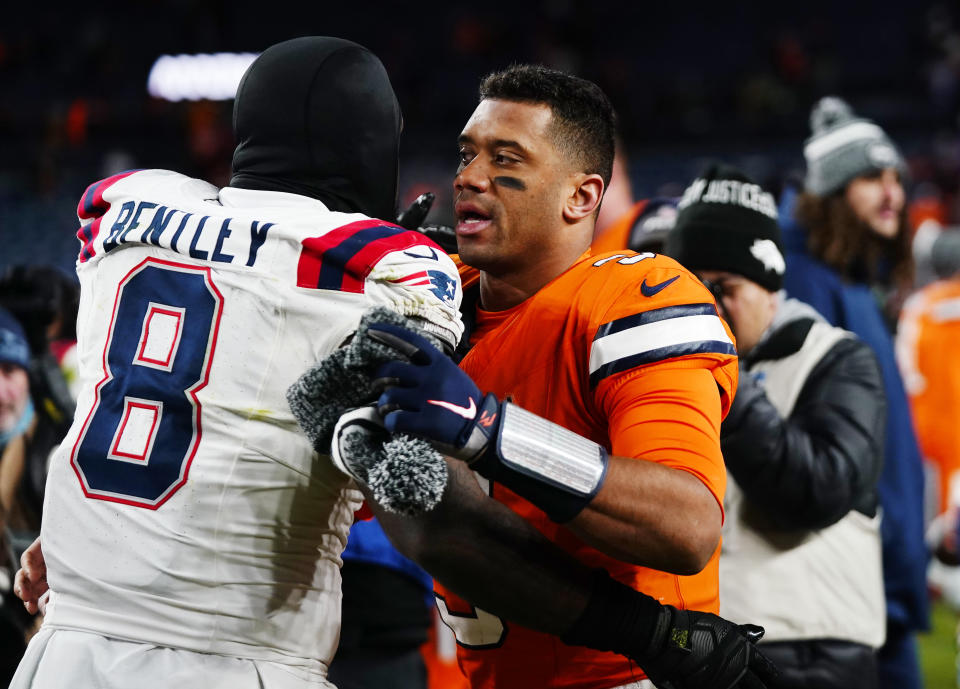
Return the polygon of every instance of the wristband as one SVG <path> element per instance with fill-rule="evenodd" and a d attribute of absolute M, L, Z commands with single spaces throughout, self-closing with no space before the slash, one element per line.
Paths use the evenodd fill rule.
<path fill-rule="evenodd" d="M 508 402 L 497 402 L 493 395 L 487 395 L 481 405 L 475 429 L 482 429 L 488 441 L 484 452 L 467 460 L 469 465 L 482 475 L 511 489 L 544 511 L 554 521 L 561 523 L 571 520 L 593 499 L 605 479 L 609 456 L 603 447 L 567 429 Z M 465 447 L 469 454 L 474 438 L 470 437 Z"/>

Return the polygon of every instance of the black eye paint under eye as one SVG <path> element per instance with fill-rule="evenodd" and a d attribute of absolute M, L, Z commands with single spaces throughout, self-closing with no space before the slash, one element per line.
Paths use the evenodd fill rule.
<path fill-rule="evenodd" d="M 527 189 L 526 184 L 521 180 L 517 178 L 508 176 L 497 176 L 492 180 L 498 185 L 507 188 L 523 191 Z"/>

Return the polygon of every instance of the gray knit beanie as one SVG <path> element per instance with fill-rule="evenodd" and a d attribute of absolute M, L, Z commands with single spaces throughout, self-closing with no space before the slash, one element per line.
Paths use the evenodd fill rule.
<path fill-rule="evenodd" d="M 805 185 L 807 191 L 818 196 L 825 196 L 841 189 L 853 178 L 892 167 L 898 168 L 902 178 L 906 176 L 906 165 L 899 151 L 881 128 L 870 120 L 856 117 L 849 105 L 839 97 L 829 96 L 821 99 L 811 111 L 810 120 L 812 135 L 805 143 L 804 150 L 807 166 Z"/>
<path fill-rule="evenodd" d="M 945 228 L 934 241 L 931 250 L 930 259 L 934 273 L 941 279 L 947 279 L 960 272 L 960 228 Z"/>

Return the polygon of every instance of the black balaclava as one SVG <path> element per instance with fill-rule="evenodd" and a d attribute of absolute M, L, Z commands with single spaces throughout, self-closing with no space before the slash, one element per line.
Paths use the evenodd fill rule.
<path fill-rule="evenodd" d="M 301 37 L 271 46 L 250 65 L 239 86 L 234 106 L 233 122 L 237 145 L 234 153 L 230 186 L 249 189 L 287 192 L 317 198 L 333 211 L 359 212 L 392 222 L 396 216 L 399 136 L 403 124 L 400 109 L 383 64 L 369 50 L 350 41 L 329 37 Z"/>

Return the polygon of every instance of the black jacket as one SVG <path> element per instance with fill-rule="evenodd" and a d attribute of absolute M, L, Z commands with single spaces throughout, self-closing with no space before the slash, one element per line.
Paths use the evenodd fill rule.
<path fill-rule="evenodd" d="M 840 339 L 810 372 L 789 418 L 782 418 L 755 377 L 742 370 L 735 401 L 721 428 L 721 443 L 726 465 L 748 499 L 765 513 L 772 525 L 784 529 L 816 529 L 830 526 L 854 508 L 872 518 L 878 506 L 877 483 L 882 466 L 885 410 L 885 396 L 880 370 L 870 347 L 855 337 Z M 799 350 L 815 321 L 809 317 L 789 322 L 770 334 L 740 363 L 747 371 L 761 361 L 781 359 Z"/>

